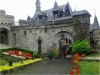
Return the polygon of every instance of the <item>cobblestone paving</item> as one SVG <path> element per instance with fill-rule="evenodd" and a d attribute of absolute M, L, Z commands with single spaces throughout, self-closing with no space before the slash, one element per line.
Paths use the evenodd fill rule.
<path fill-rule="evenodd" d="M 72 68 L 71 62 L 72 58 L 66 58 L 64 59 L 52 59 L 51 63 L 49 60 L 46 60 L 38 63 L 36 63 L 29 67 L 22 69 L 24 70 L 20 70 L 12 73 L 14 74 L 12 75 L 40 75 L 38 74 L 42 75 L 40 74 L 45 75 L 57 75 L 55 74 L 60 75 L 64 75 L 62 74 L 67 75 Z"/>

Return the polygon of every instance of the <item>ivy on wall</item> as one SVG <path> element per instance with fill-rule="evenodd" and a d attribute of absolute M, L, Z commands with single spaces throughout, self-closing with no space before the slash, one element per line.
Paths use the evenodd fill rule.
<path fill-rule="evenodd" d="M 47 33 L 47 25 L 45 25 L 44 32 Z"/>
<path fill-rule="evenodd" d="M 74 24 L 78 21 L 78 17 L 76 17 L 71 20 L 66 23 L 68 24 Z"/>

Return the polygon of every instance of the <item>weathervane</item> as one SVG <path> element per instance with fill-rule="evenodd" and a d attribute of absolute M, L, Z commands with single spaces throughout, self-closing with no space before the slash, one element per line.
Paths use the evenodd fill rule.
<path fill-rule="evenodd" d="M 94 6 L 94 13 L 96 16 L 96 11 Z"/>

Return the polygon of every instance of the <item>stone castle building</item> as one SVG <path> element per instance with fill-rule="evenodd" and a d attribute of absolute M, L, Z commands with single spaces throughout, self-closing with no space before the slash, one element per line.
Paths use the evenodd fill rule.
<path fill-rule="evenodd" d="M 69 51 L 74 40 L 79 39 L 85 39 L 89 41 L 90 43 L 94 43 L 96 42 L 100 47 L 100 29 L 98 21 L 96 16 L 95 16 L 93 24 L 90 24 L 90 19 L 91 15 L 90 14 L 87 10 L 73 11 L 72 10 L 70 5 L 68 1 L 68 3 L 64 5 L 58 6 L 57 2 L 55 1 L 53 8 L 46 10 L 42 11 L 41 8 L 40 4 L 41 4 L 39 0 L 36 0 L 36 9 L 35 13 L 33 17 L 28 16 L 27 19 L 28 20 L 19 20 L 19 26 L 15 26 L 14 23 L 14 16 L 10 15 L 6 15 L 5 11 L 4 10 L 0 10 L 0 43 L 8 45 L 13 47 L 13 46 L 30 49 L 31 50 L 38 51 L 38 41 L 37 41 L 40 36 L 42 38 L 41 45 L 41 52 L 43 53 L 47 53 L 47 52 L 52 50 L 55 44 L 60 50 L 61 45 L 60 41 L 61 43 L 62 38 L 64 38 L 65 42 L 64 42 L 67 46 Z"/>

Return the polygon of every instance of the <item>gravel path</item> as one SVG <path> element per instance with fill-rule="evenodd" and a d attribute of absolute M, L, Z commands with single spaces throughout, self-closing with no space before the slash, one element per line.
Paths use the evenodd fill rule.
<path fill-rule="evenodd" d="M 20 71 L 12 72 L 14 73 L 9 75 L 40 75 L 38 74 L 42 75 L 40 74 L 45 75 L 51 75 L 55 74 L 53 75 L 58 74 L 56 75 L 61 74 L 59 75 L 66 74 L 64 75 L 68 74 L 72 67 L 71 62 L 72 58 L 67 58 L 63 59 L 52 59 L 51 63 L 49 60 L 46 60 L 35 64 L 29 67 L 22 69 L 24 70 L 18 70 Z"/>

